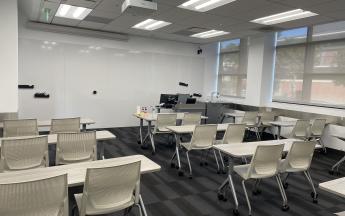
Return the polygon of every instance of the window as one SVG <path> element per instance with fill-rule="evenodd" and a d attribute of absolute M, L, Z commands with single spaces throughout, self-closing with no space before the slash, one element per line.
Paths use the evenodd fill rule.
<path fill-rule="evenodd" d="M 277 40 L 273 100 L 277 101 L 319 105 L 333 107 L 345 107 L 345 22 L 339 22 L 316 26 L 308 28 L 290 30 L 277 33 Z"/>
<path fill-rule="evenodd" d="M 244 62 L 245 56 L 244 46 L 242 42 L 244 40 L 237 39 L 221 42 L 220 43 L 219 64 L 218 81 L 218 91 L 220 95 L 227 96 L 241 97 L 245 97 L 246 91 L 246 79 L 247 77 L 245 68 L 246 62 Z"/>

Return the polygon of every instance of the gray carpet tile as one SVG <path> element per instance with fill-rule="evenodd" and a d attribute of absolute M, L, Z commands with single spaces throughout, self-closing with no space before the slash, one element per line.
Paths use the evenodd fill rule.
<path fill-rule="evenodd" d="M 232 215 L 232 210 L 234 206 L 231 194 L 227 193 L 227 202 L 217 200 L 217 188 L 227 176 L 224 174 L 217 174 L 215 161 L 210 153 L 208 162 L 208 166 L 199 166 L 200 154 L 197 152 L 191 153 L 191 158 L 193 170 L 193 179 L 189 179 L 187 176 L 179 177 L 176 169 L 170 167 L 170 159 L 174 151 L 174 146 L 169 143 L 166 136 L 161 136 L 156 138 L 156 147 L 157 151 L 156 155 L 152 155 L 150 145 L 148 149 L 141 149 L 137 143 L 138 127 L 132 127 L 128 128 L 114 128 L 108 129 L 117 136 L 117 140 L 105 141 L 105 157 L 109 158 L 137 154 L 143 154 L 162 166 L 161 172 L 142 175 L 142 196 L 147 209 L 148 215 L 153 216 L 219 216 Z M 296 174 L 289 177 L 289 187 L 286 191 L 288 198 L 290 210 L 286 212 L 281 211 L 281 206 L 282 202 L 278 187 L 274 179 L 263 180 L 260 186 L 263 194 L 256 196 L 252 195 L 251 191 L 254 182 L 249 181 L 246 185 L 248 190 L 253 210 L 253 215 L 258 216 L 329 216 L 334 215 L 333 213 L 345 210 L 345 199 L 336 196 L 324 191 L 317 189 L 319 195 L 318 204 L 313 203 L 310 195 L 311 190 L 307 182 L 302 174 Z M 316 186 L 322 182 L 344 176 L 345 170 L 341 168 L 341 176 L 333 176 L 327 173 L 329 169 L 344 153 L 330 150 L 326 156 L 320 153 L 315 153 L 310 172 Z M 240 204 L 239 209 L 241 215 L 247 215 L 247 207 L 244 194 L 241 185 L 239 176 L 234 176 L 235 186 Z M 182 154 L 183 169 L 187 172 L 186 155 Z M 130 215 L 139 215 L 137 209 L 134 207 Z M 123 213 L 110 214 L 111 216 L 123 215 Z M 254 136 L 249 135 L 247 140 L 252 140 Z M 272 139 L 266 134 L 263 139 Z"/>

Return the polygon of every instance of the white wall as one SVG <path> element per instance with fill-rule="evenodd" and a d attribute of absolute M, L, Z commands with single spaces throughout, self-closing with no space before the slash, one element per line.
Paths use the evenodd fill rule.
<path fill-rule="evenodd" d="M 93 118 L 98 123 L 93 127 L 114 127 L 138 125 L 138 121 L 132 115 L 135 111 L 137 105 L 158 105 L 160 93 L 189 93 L 202 92 L 204 79 L 204 57 L 196 54 L 197 46 L 192 44 L 137 37 L 131 37 L 128 42 L 99 39 L 43 32 L 21 28 L 19 33 L 19 83 L 36 85 L 34 90 L 19 90 L 19 118 L 28 118 L 49 119 L 55 117 L 80 116 Z M 51 97 L 47 99 L 33 99 L 33 93 L 46 91 Z M 42 48 L 44 41 L 53 41 L 58 43 L 50 49 Z M 189 84 L 188 88 L 178 86 L 179 81 L 185 82 Z M 100 50 L 89 50 L 89 46 L 100 46 Z M 98 90 L 97 96 L 92 94 L 92 90 Z M 89 53 L 81 52 L 88 49 Z"/>
<path fill-rule="evenodd" d="M 1 61 L 0 68 L 0 97 L 1 101 L 0 106 L 0 113 L 5 112 L 17 112 L 18 108 L 18 81 L 17 83 L 18 77 L 18 29 L 17 6 L 17 1 L 13 0 L 2 0 L 0 3 L 0 23 L 1 31 L 0 36 L 1 46 L 0 57 Z"/>

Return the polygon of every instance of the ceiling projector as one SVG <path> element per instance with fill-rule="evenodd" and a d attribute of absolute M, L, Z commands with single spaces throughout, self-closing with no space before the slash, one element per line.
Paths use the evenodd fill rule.
<path fill-rule="evenodd" d="M 152 1 L 153 0 L 125 0 L 122 5 L 122 13 L 128 13 L 137 16 L 144 16 L 151 15 L 153 12 L 157 11 L 157 3 Z"/>

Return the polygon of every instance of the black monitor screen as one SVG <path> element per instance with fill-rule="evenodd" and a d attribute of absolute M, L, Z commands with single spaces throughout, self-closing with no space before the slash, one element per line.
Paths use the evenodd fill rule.
<path fill-rule="evenodd" d="M 161 103 L 173 105 L 176 104 L 178 97 L 177 95 L 171 94 L 161 94 L 160 97 L 160 105 Z"/>

